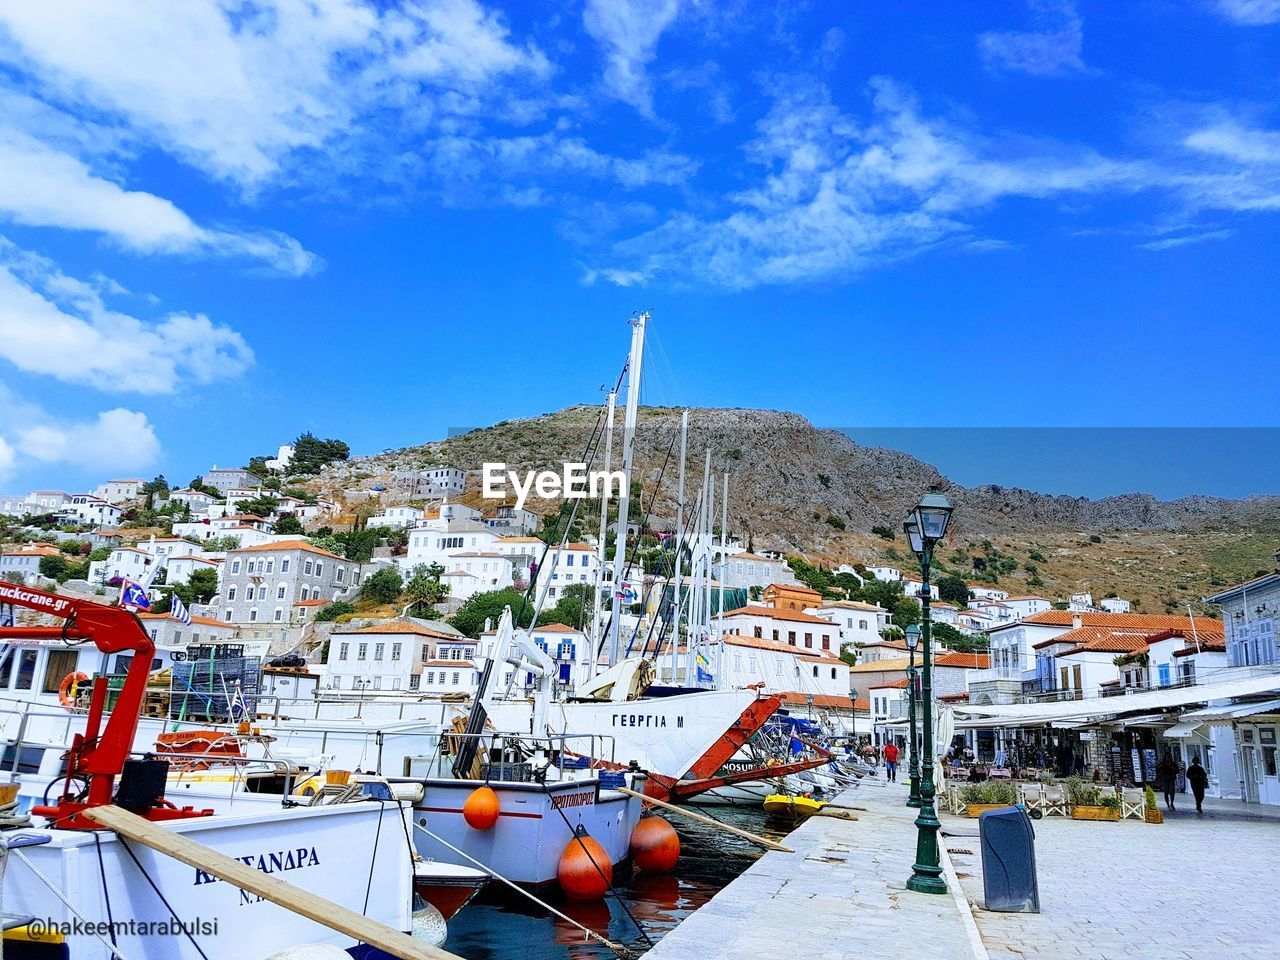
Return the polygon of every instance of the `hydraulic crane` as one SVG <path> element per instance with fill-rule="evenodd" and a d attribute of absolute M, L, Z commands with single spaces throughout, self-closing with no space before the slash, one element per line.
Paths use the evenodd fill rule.
<path fill-rule="evenodd" d="M 64 620 L 61 626 L 0 626 L 0 640 L 60 640 L 66 643 L 91 642 L 103 653 L 133 653 L 125 681 L 103 729 L 108 680 L 102 674 L 94 678 L 84 733 L 76 733 L 68 751 L 63 791 L 55 805 L 34 807 L 33 813 L 50 818 L 54 827 L 69 829 L 104 829 L 101 825 L 81 815 L 85 809 L 116 803 L 149 820 L 158 821 L 210 815 L 211 811 L 175 807 L 163 799 L 167 762 L 129 759 L 156 647 L 136 615 L 125 608 L 62 596 L 19 585 L 0 583 L 0 603 L 17 605 Z M 85 789 L 73 791 L 73 781 L 85 784 Z"/>

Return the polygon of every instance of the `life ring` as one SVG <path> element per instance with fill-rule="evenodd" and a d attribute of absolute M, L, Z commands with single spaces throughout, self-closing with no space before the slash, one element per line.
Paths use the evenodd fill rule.
<path fill-rule="evenodd" d="M 69 709 L 75 706 L 79 684 L 90 681 L 90 677 L 86 673 L 77 671 L 69 674 L 61 682 L 58 692 L 58 698 L 61 705 Z"/>

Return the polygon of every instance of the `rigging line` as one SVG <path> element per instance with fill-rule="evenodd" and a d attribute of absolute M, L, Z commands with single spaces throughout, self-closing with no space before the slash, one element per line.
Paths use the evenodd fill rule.
<path fill-rule="evenodd" d="M 68 912 L 89 924 L 89 920 L 45 874 L 39 870 L 36 866 L 21 850 L 12 850 L 12 855 L 16 857 L 30 869 L 37 879 L 47 887 L 66 908 Z M 128 960 L 123 954 L 95 929 L 91 929 L 92 934 L 101 942 L 110 955 L 114 956 L 119 960 Z"/>
<path fill-rule="evenodd" d="M 668 564 L 663 587 L 663 590 L 674 581 L 674 559 L 677 551 L 683 549 L 683 543 L 686 532 L 691 533 L 693 524 L 694 515 L 692 511 L 686 519 L 683 530 L 677 530 L 674 537 L 675 547 L 672 552 L 673 563 Z M 665 620 L 663 630 L 660 634 L 654 652 L 654 659 L 660 656 L 662 641 L 666 633 L 667 627 L 671 625 L 672 617 L 668 616 Z M 675 642 L 678 643 L 679 627 L 678 622 L 674 627 Z M 642 654 L 647 651 L 648 644 L 647 640 Z M 652 635 L 652 626 L 649 634 Z"/>
<path fill-rule="evenodd" d="M 646 333 L 651 334 L 669 378 L 672 384 L 675 397 L 678 401 L 677 406 L 686 407 L 684 396 L 660 337 L 653 325 L 646 327 Z"/>
<path fill-rule="evenodd" d="M 385 808 L 385 802 L 379 800 L 380 807 L 374 842 L 372 847 L 370 867 L 363 907 L 361 912 L 367 916 L 369 901 L 376 862 L 376 858 Z"/>
<path fill-rule="evenodd" d="M 118 945 L 115 934 L 115 925 L 105 871 L 105 866 L 101 846 L 101 840 L 99 831 L 94 831 L 93 835 L 100 869 L 100 874 L 109 926 L 109 934 L 113 947 Z"/>
<path fill-rule="evenodd" d="M 208 960 L 207 956 L 193 936 L 186 923 L 180 919 L 157 885 L 140 862 L 123 836 L 118 836 L 117 840 L 126 851 L 153 890 L 182 930 L 197 952 L 203 960 Z"/>

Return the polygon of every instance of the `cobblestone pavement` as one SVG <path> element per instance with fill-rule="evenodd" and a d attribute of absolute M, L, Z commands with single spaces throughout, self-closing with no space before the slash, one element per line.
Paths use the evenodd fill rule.
<path fill-rule="evenodd" d="M 1122 956 L 1167 960 L 1273 960 L 1280 955 L 1280 897 L 1276 892 L 1274 869 L 1280 861 L 1280 820 L 1266 812 L 1251 814 L 1237 802 L 1206 802 L 1206 815 L 1198 818 L 1188 797 L 1189 813 L 1180 809 L 1159 826 L 1133 820 L 1116 823 L 1077 821 L 1052 816 L 1035 823 L 1041 914 L 987 912 L 982 907 L 981 852 L 977 836 L 951 836 L 944 839 L 992 960 L 1111 960 Z M 977 832 L 977 821 L 944 815 L 944 830 Z"/>

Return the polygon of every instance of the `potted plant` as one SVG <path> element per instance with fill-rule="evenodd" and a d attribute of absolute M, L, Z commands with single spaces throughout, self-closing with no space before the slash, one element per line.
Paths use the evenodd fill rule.
<path fill-rule="evenodd" d="M 1163 824 L 1163 813 L 1157 806 L 1155 791 L 1149 784 L 1145 788 L 1145 793 L 1144 816 L 1147 823 L 1158 824 Z"/>
<path fill-rule="evenodd" d="M 1118 821 L 1120 817 L 1120 799 L 1113 794 L 1105 794 L 1100 787 L 1087 783 L 1078 777 L 1071 777 L 1066 782 L 1067 792 L 1072 818 L 1079 820 L 1099 820 Z"/>
<path fill-rule="evenodd" d="M 1018 799 L 1016 787 L 1012 783 L 1003 781 L 988 781 L 984 783 L 966 785 L 962 791 L 961 798 L 966 804 L 967 817 L 978 818 L 984 811 L 1015 805 Z"/>

